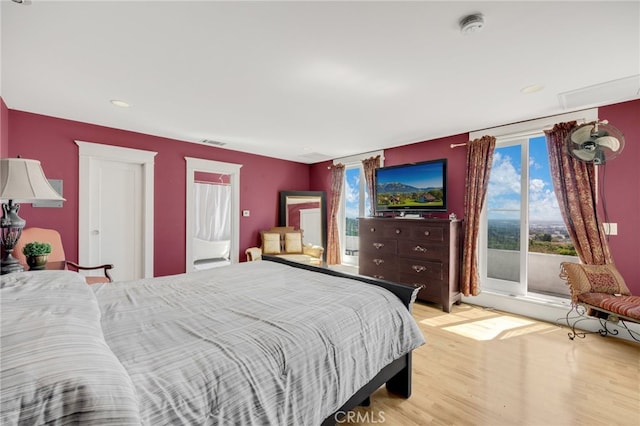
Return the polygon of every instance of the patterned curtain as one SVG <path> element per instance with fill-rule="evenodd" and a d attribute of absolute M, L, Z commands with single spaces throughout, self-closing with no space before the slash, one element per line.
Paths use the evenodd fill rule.
<path fill-rule="evenodd" d="M 368 192 L 369 196 L 370 208 L 371 215 L 375 214 L 375 207 L 376 205 L 374 197 L 374 173 L 375 169 L 380 167 L 380 155 L 373 157 L 369 158 L 362 161 L 365 179 Z"/>
<path fill-rule="evenodd" d="M 494 136 L 484 136 L 467 143 L 467 168 L 465 190 L 464 215 L 464 238 L 461 291 L 466 296 L 472 295 L 476 296 L 480 292 L 477 256 L 478 248 L 478 236 L 480 225 L 480 215 L 485 201 L 496 140 Z"/>
<path fill-rule="evenodd" d="M 330 197 L 330 208 L 329 227 L 327 243 L 327 264 L 330 265 L 341 264 L 341 255 L 339 239 L 338 219 L 338 215 L 343 185 L 344 184 L 345 164 L 337 164 L 332 167 L 332 183 Z"/>
<path fill-rule="evenodd" d="M 599 265 L 613 263 L 604 229 L 599 225 L 596 209 L 596 188 L 595 165 L 574 159 L 566 150 L 565 141 L 572 129 L 576 126 L 576 121 L 556 124 L 553 129 L 545 131 L 553 185 L 564 221 L 579 258 L 585 264 Z"/>

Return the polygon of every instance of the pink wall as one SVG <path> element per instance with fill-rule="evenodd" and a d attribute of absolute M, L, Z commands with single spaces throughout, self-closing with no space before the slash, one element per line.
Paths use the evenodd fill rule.
<path fill-rule="evenodd" d="M 621 130 L 625 136 L 626 143 L 622 153 L 616 158 L 598 168 L 601 192 L 604 191 L 604 198 L 600 197 L 600 208 L 604 199 L 609 223 L 618 223 L 618 235 L 610 236 L 609 242 L 611 251 L 616 265 L 632 293 L 640 296 L 640 153 L 640 100 L 611 105 L 599 108 L 598 118 L 609 120 L 609 123 Z"/>
<path fill-rule="evenodd" d="M 175 241 L 184 241 L 184 189 L 185 185 L 184 156 L 188 156 L 243 164 L 241 171 L 241 209 L 251 210 L 251 217 L 241 218 L 240 255 L 244 260 L 244 248 L 259 244 L 259 231 L 277 224 L 278 210 L 278 192 L 282 190 L 302 190 L 325 191 L 329 205 L 331 181 L 328 161 L 309 166 L 275 159 L 131 132 L 10 110 L 0 101 L 2 143 L 0 150 L 3 156 L 13 156 L 18 155 L 41 160 L 46 174 L 51 178 L 63 179 L 67 201 L 63 209 L 21 207 L 21 212 L 29 225 L 54 227 L 62 231 L 64 244 L 70 256 L 77 258 L 78 165 L 76 140 L 158 151 L 156 162 L 155 202 L 156 208 L 155 254 L 156 276 L 183 272 L 184 244 L 174 247 Z M 600 177 L 605 176 L 606 206 L 609 221 L 618 224 L 618 235 L 610 237 L 611 250 L 617 266 L 634 294 L 640 294 L 640 272 L 637 242 L 640 238 L 640 225 L 637 217 L 640 210 L 640 121 L 640 100 L 600 107 L 599 116 L 622 130 L 627 141 L 623 154 L 600 169 Z M 467 142 L 468 134 L 461 134 L 384 150 L 386 166 L 440 158 L 448 158 L 449 211 L 461 217 L 464 203 L 464 182 L 466 155 L 464 148 L 450 149 L 449 144 Z"/>
<path fill-rule="evenodd" d="M 640 295 L 640 248 L 637 243 L 640 239 L 640 158 L 640 100 L 599 107 L 599 118 L 608 120 L 625 134 L 626 144 L 623 153 L 604 167 L 599 169 L 600 177 L 605 176 L 604 186 L 608 220 L 618 224 L 618 235 L 610 237 L 610 246 L 615 263 L 633 294 Z M 466 158 L 466 151 L 463 147 L 451 149 L 450 144 L 463 143 L 468 141 L 468 133 L 401 146 L 384 150 L 385 166 L 443 158 L 448 158 L 448 213 L 453 212 L 459 217 L 463 217 Z M 311 167 L 310 185 L 312 190 L 325 191 L 330 195 L 331 181 L 330 172 L 327 168 L 332 162 L 317 163 Z"/>
<path fill-rule="evenodd" d="M 251 210 L 251 217 L 241 217 L 240 228 L 240 259 L 245 260 L 244 249 L 259 244 L 259 231 L 277 225 L 279 202 L 279 191 L 292 189 L 289 182 L 297 182 L 296 189 L 307 190 L 309 183 L 309 169 L 308 165 L 164 138 L 13 110 L 8 110 L 8 120 L 11 124 L 9 131 L 9 155 L 40 160 L 47 178 L 63 180 L 65 202 L 63 208 L 33 208 L 28 203 L 21 206 L 20 214 L 27 222 L 27 226 L 51 227 L 60 230 L 68 258 L 77 260 L 78 241 L 78 148 L 74 140 L 156 151 L 155 164 L 155 214 L 154 253 L 155 275 L 160 276 L 184 272 L 186 214 L 185 209 L 186 196 L 185 191 L 186 181 L 185 156 L 242 164 L 240 176 L 240 210 Z"/>
<path fill-rule="evenodd" d="M 9 135 L 9 128 L 8 124 L 9 120 L 9 111 L 4 101 L 0 96 L 0 158 L 8 157 Z"/>

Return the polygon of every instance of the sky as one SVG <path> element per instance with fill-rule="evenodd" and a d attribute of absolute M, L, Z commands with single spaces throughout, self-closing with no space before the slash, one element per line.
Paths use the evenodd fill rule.
<path fill-rule="evenodd" d="M 357 218 L 361 216 L 359 213 L 359 197 L 360 175 L 360 168 L 347 168 L 345 172 L 345 183 L 344 192 L 346 205 L 345 203 L 346 212 L 345 210 L 346 218 Z M 368 215 L 368 209 L 365 215 Z M 368 202 L 368 195 L 366 199 Z"/>
<path fill-rule="evenodd" d="M 489 210 L 489 219 L 497 219 L 504 218 L 519 219 L 519 212 L 521 165 L 521 149 L 519 145 L 495 148 L 487 198 Z M 548 161 L 548 155 L 544 136 L 530 138 L 529 165 L 529 222 L 544 221 L 553 221 L 562 222 L 562 219 L 555 194 L 552 185 Z M 507 212 L 503 211 L 495 211 L 499 209 L 516 210 Z"/>

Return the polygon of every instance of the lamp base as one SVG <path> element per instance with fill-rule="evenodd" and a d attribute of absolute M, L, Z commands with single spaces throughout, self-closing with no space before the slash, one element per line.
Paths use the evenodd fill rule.
<path fill-rule="evenodd" d="M 2 261 L 0 265 L 0 274 L 3 275 L 5 274 L 24 271 L 24 267 L 20 264 L 18 260 L 9 254 L 8 253 Z"/>

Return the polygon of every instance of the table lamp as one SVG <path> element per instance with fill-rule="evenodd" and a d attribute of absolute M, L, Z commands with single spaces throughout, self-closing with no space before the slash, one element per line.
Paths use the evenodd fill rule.
<path fill-rule="evenodd" d="M 35 160 L 19 158 L 0 158 L 0 200 L 8 200 L 8 203 L 2 202 L 3 215 L 0 221 L 0 243 L 4 249 L 4 254 L 0 266 L 0 274 L 23 271 L 23 267 L 12 254 L 14 248 L 20 237 L 26 221 L 18 216 L 19 205 L 13 202 L 18 201 L 24 202 L 45 201 L 66 201 L 51 186 L 45 176 L 39 161 Z"/>

